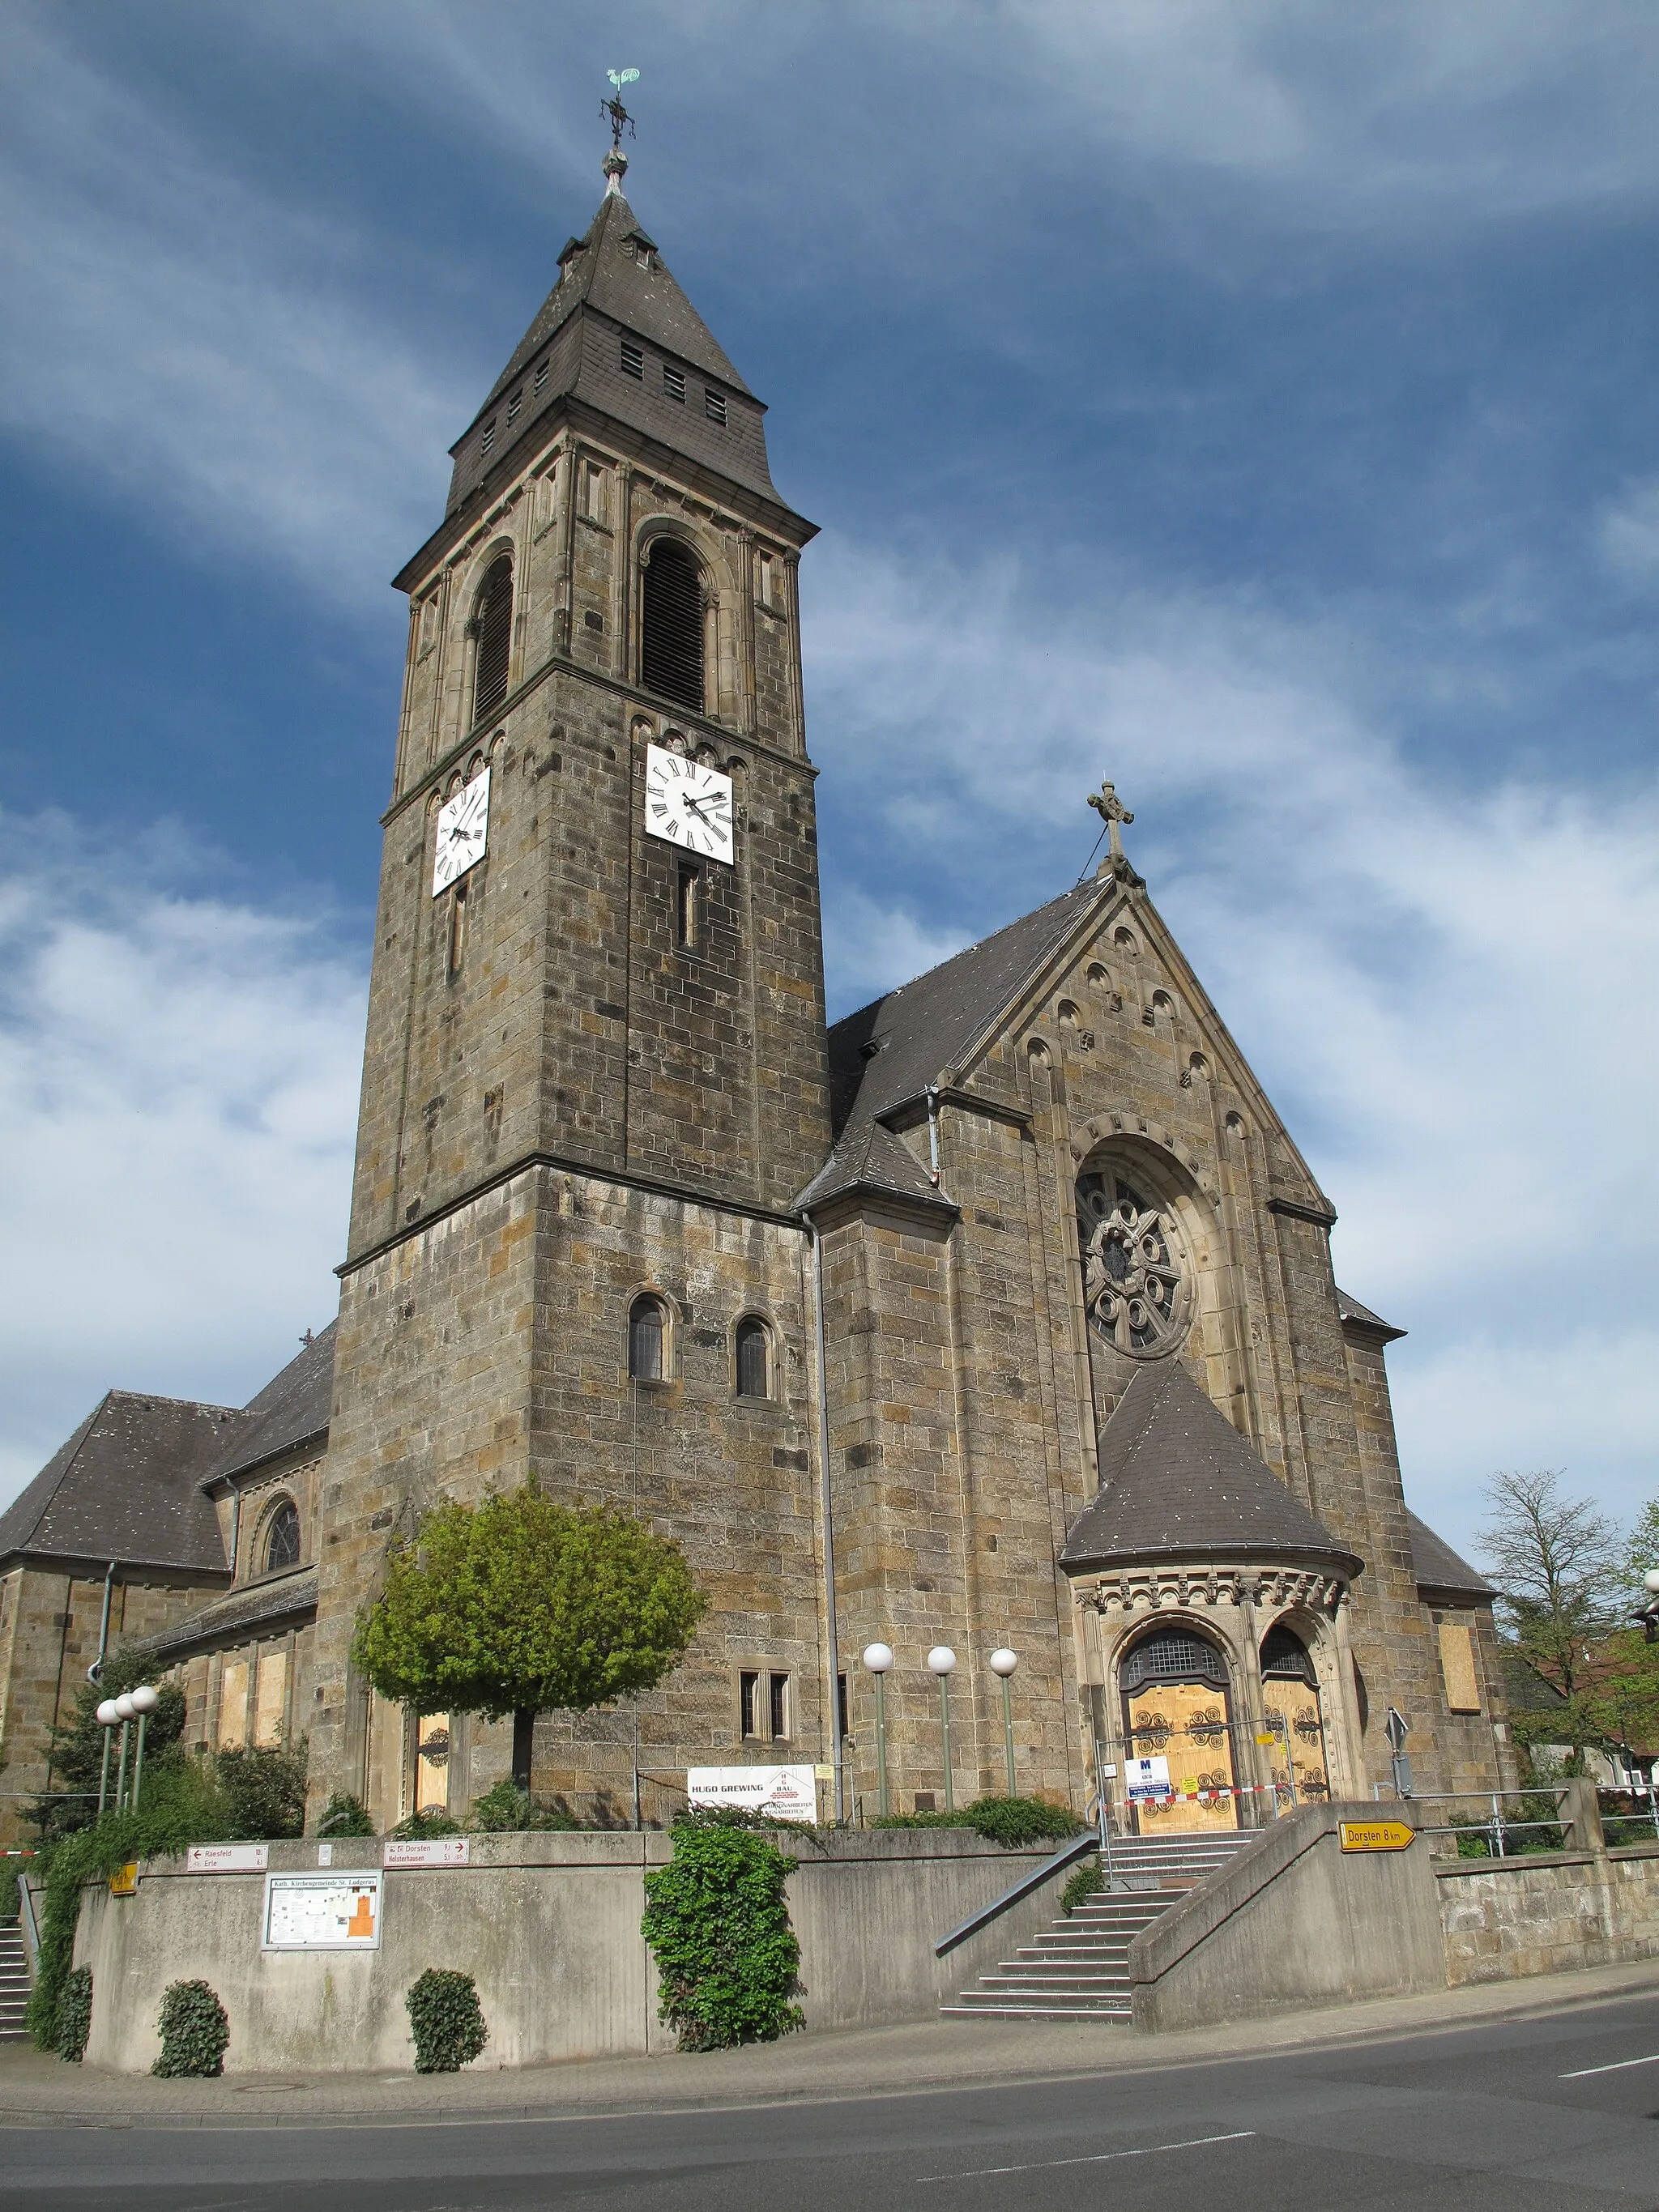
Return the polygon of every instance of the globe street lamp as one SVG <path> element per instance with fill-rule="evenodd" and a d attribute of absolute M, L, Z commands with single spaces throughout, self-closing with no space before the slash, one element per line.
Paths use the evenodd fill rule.
<path fill-rule="evenodd" d="M 938 1679 L 940 1691 L 945 1812 L 951 1814 L 954 1808 L 950 1730 L 949 1680 L 957 1666 L 957 1656 L 950 1647 L 940 1644 L 931 1648 L 926 1663 Z"/>
<path fill-rule="evenodd" d="M 1635 1621 L 1643 1627 L 1645 1640 L 1650 1644 L 1659 1640 L 1659 1567 L 1647 1570 L 1644 1577 L 1644 1587 L 1648 1595 L 1647 1603 L 1632 1616 Z"/>
<path fill-rule="evenodd" d="M 99 1817 L 102 1818 L 106 1809 L 108 1771 L 110 1760 L 111 1731 L 119 1721 L 114 1700 L 106 1698 L 97 1705 L 94 1717 L 105 1731 L 99 1797 Z"/>
<path fill-rule="evenodd" d="M 866 1646 L 862 1655 L 863 1664 L 874 1678 L 876 1698 L 876 1725 L 878 1778 L 878 1805 L 880 1816 L 886 1818 L 890 1810 L 884 1714 L 884 1678 L 894 1664 L 894 1653 L 886 1644 L 877 1642 Z"/>
<path fill-rule="evenodd" d="M 1012 1649 L 1002 1647 L 992 1652 L 988 1662 L 991 1669 L 1000 1680 L 1004 1717 L 1007 1794 L 1011 1798 L 1017 1794 L 1011 1699 L 1011 1679 L 1018 1665 L 1018 1656 Z"/>
<path fill-rule="evenodd" d="M 131 1723 L 138 1716 L 131 1692 L 123 1692 L 113 1700 L 115 1713 L 121 1724 L 118 1773 L 117 1802 L 116 1808 L 118 1813 L 124 1809 L 125 1798 L 129 1733 Z"/>

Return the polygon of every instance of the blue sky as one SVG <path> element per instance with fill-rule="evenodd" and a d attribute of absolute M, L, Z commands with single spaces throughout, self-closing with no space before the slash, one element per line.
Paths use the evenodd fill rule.
<path fill-rule="evenodd" d="M 1659 1298 L 1652 1261 L 1659 813 L 1652 730 L 1659 663 L 1658 16 L 1647 3 L 1569 10 L 1539 0 L 980 0 L 980 4 L 621 4 L 600 12 L 512 0 L 12 7 L 0 32 L 0 496 L 4 505 L 0 1197 L 15 1263 L 0 1288 L 0 1498 L 22 1482 L 108 1383 L 240 1402 L 331 1310 L 345 1213 L 368 938 L 400 670 L 403 611 L 386 580 L 441 514 L 447 454 L 597 204 L 605 68 L 638 65 L 632 202 L 747 380 L 766 400 L 775 480 L 823 528 L 802 577 L 832 1006 L 842 1010 L 1063 888 L 1093 842 L 1083 794 L 1109 772 L 1138 815 L 1130 849 L 1339 1210 L 1339 1278 L 1412 1334 L 1392 1354 L 1408 1495 L 1463 1543 L 1492 1468 L 1553 1465 L 1622 1515 L 1659 1490 Z"/>

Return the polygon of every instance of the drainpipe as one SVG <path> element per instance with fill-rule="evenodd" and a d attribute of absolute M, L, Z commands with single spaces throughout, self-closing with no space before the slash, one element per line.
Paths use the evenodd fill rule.
<path fill-rule="evenodd" d="M 936 1188 L 939 1187 L 941 1177 L 937 1111 L 937 1086 L 931 1084 L 927 1086 L 926 1094 L 928 1120 L 931 1179 Z"/>
<path fill-rule="evenodd" d="M 834 1816 L 838 1824 L 843 1817 L 844 1788 L 839 1686 L 837 1620 L 836 1596 L 827 1383 L 827 1367 L 823 1278 L 821 1238 L 814 1223 L 807 1216 L 806 1225 L 813 1243 L 815 1328 L 818 1392 L 818 1433 L 826 1627 L 830 1652 L 830 1692 Z"/>
<path fill-rule="evenodd" d="M 113 1560 L 109 1563 L 104 1580 L 98 1658 L 88 1672 L 88 1680 L 95 1686 L 99 1683 L 107 1652 L 108 1631 L 112 1601 L 112 1578 L 118 1563 Z"/>

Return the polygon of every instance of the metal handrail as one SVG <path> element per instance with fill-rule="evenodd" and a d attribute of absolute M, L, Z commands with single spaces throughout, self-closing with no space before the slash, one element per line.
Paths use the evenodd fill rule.
<path fill-rule="evenodd" d="M 1100 1837 L 1092 1828 L 1068 1842 L 1040 1868 L 1024 1876 L 1007 1890 L 934 1942 L 935 1954 L 941 1958 L 1073 1863 L 1101 1850 Z"/>
<path fill-rule="evenodd" d="M 40 1936 L 31 1890 L 26 1875 L 20 1875 L 18 1886 L 19 1901 L 19 1921 L 31 1983 L 36 1978 L 40 1943 Z"/>

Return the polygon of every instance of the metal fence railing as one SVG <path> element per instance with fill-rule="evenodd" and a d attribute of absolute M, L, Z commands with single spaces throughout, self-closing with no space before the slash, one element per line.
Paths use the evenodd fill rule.
<path fill-rule="evenodd" d="M 1565 1807 L 1567 1791 L 1535 1788 L 1532 1790 L 1425 1796 L 1411 1800 L 1419 1832 L 1431 1838 L 1431 1856 L 1442 1858 L 1510 1859 L 1529 1853 L 1565 1850 L 1571 1847 L 1573 1823 Z M 1421 1817 L 1427 1812 L 1444 1814 L 1438 1820 Z"/>
<path fill-rule="evenodd" d="M 1605 1840 L 1609 1846 L 1617 1847 L 1659 1841 L 1659 1791 L 1651 1779 L 1620 1787 L 1598 1786 L 1596 1795 Z"/>

